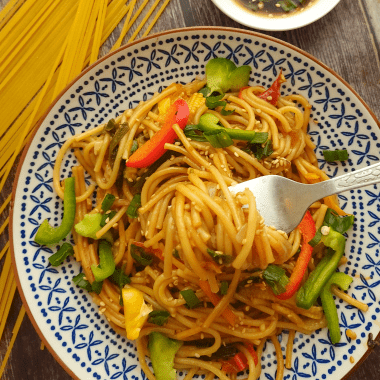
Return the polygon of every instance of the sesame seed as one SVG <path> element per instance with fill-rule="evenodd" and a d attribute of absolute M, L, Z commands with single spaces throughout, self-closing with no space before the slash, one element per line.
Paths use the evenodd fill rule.
<path fill-rule="evenodd" d="M 100 303 L 100 306 L 104 307 L 105 305 L 105 304 L 102 300 Z"/>

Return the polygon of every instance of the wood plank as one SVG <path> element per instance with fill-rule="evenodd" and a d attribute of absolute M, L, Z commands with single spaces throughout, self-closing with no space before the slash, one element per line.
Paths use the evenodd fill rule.
<path fill-rule="evenodd" d="M 356 2 L 342 0 L 332 12 L 313 24 L 294 31 L 265 33 L 295 45 L 310 53 L 330 67 L 350 83 L 369 105 L 375 114 L 380 118 L 380 104 L 378 100 L 380 92 L 379 44 L 380 40 L 380 13 L 379 0 L 360 0 Z M 47 349 L 40 351 L 40 340 L 26 316 L 2 379 L 7 380 L 67 380 L 71 378 L 51 356 Z M 210 0 L 203 1 L 195 0 L 171 0 L 169 5 L 156 24 L 151 33 L 187 26 L 206 25 L 220 25 L 251 30 L 253 29 L 241 25 L 226 16 L 216 8 Z M 374 380 L 380 379 L 380 368 L 378 364 L 379 346 L 367 360 L 349 380 Z M 0 359 L 4 355 L 11 336 L 13 325 L 17 317 L 21 302 L 17 294 L 12 306 L 9 322 L 0 345 Z M 101 55 L 106 54 L 117 38 L 122 26 L 121 24 L 104 45 L 101 50 Z M 0 195 L 0 205 L 10 192 L 15 172 L 14 168 L 5 190 Z M 8 237 L 6 233 L 0 239 L 0 249 L 4 246 Z M 132 28 L 125 40 L 125 42 L 137 27 L 137 22 Z M 9 1 L 0 0 L 0 9 Z M 0 219 L 0 226 L 7 215 L 7 211 Z M 142 14 L 137 21 L 142 20 Z M 138 5 L 143 1 L 139 0 Z"/>

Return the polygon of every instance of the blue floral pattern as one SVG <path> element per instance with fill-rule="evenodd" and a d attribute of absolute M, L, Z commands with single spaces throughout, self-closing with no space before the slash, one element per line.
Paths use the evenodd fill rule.
<path fill-rule="evenodd" d="M 21 285 L 31 311 L 40 329 L 53 348 L 59 347 L 59 357 L 79 379 L 146 379 L 139 365 L 134 344 L 115 332 L 104 317 L 99 314 L 87 293 L 73 285 L 72 278 L 80 272 L 80 265 L 70 258 L 59 268 L 52 268 L 47 259 L 56 249 L 40 246 L 32 240 L 39 225 L 46 217 L 54 224 L 58 224 L 62 213 L 62 203 L 52 189 L 52 171 L 58 151 L 66 139 L 75 134 L 93 127 L 132 107 L 174 81 L 185 83 L 203 73 L 208 60 L 217 57 L 227 57 L 239 65 L 244 64 L 252 66 L 251 85 L 269 86 L 282 69 L 287 81 L 282 87 L 283 94 L 302 93 L 313 105 L 310 126 L 310 135 L 315 144 L 319 165 L 332 177 L 379 161 L 380 133 L 375 121 L 359 99 L 331 73 L 299 52 L 281 44 L 241 31 L 195 30 L 171 33 L 134 44 L 112 55 L 87 72 L 64 93 L 49 113 L 35 136 L 24 161 L 18 181 L 13 221 L 16 263 Z M 366 314 L 338 300 L 337 302 L 343 336 L 339 345 L 332 345 L 326 328 L 307 337 L 297 333 L 295 341 L 292 368 L 285 371 L 285 379 L 313 378 L 317 380 L 343 377 L 352 367 L 349 360 L 352 355 L 357 363 L 366 351 L 365 343 L 369 332 L 378 335 L 379 327 L 372 322 L 380 312 L 380 241 L 378 228 L 380 219 L 380 193 L 376 186 L 340 195 L 342 207 L 356 216 L 356 223 L 348 238 L 346 254 L 348 261 L 343 270 L 355 277 L 350 292 L 355 291 L 354 296 L 371 307 Z M 263 353 L 261 379 L 276 379 L 276 357 L 273 345 L 268 342 Z M 346 164 L 329 163 L 323 160 L 322 149 L 349 149 L 350 159 Z M 61 169 L 61 179 L 70 175 L 70 168 L 75 161 L 74 155 L 68 151 Z M 355 330 L 358 339 L 351 341 L 344 332 L 348 329 Z M 287 335 L 285 331 L 280 338 L 282 349 L 286 347 Z"/>

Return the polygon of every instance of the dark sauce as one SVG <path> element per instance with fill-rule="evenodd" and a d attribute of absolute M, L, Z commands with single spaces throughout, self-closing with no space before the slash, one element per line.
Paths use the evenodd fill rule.
<path fill-rule="evenodd" d="M 275 17 L 288 16 L 292 15 L 313 4 L 316 0 L 256 0 L 236 0 L 241 4 L 253 12 L 258 15 L 269 17 Z"/>

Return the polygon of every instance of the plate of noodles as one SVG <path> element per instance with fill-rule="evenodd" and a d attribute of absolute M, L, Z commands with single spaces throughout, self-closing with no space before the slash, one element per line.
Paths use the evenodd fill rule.
<path fill-rule="evenodd" d="M 337 74 L 300 49 L 270 37 L 237 29 L 199 27 L 170 31 L 148 37 L 113 52 L 85 71 L 56 99 L 23 154 L 15 182 L 11 227 L 13 259 L 19 290 L 30 319 L 52 354 L 73 378 L 84 379 L 267 379 L 342 379 L 352 372 L 369 353 L 380 327 L 376 319 L 380 311 L 379 223 L 380 195 L 376 185 L 320 200 L 312 205 L 298 228 L 288 235 L 267 225 L 256 210 L 254 196 L 247 190 L 235 195 L 228 187 L 258 176 L 276 174 L 306 183 L 316 183 L 379 161 L 379 123 L 363 101 Z"/>

